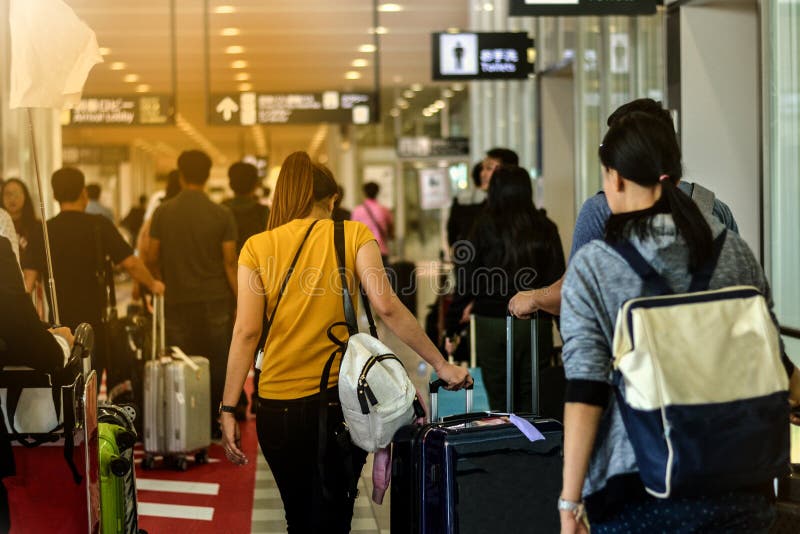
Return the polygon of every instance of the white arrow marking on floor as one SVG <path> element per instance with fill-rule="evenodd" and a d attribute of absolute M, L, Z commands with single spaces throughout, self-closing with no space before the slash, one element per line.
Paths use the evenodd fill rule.
<path fill-rule="evenodd" d="M 214 509 L 209 507 L 192 506 L 138 502 L 138 514 L 142 516 L 163 517 L 168 518 L 213 521 Z"/>
<path fill-rule="evenodd" d="M 204 495 L 213 495 L 215 496 L 219 494 L 220 484 L 215 483 L 189 482 L 136 478 L 136 484 L 137 490 L 165 492 Z"/>

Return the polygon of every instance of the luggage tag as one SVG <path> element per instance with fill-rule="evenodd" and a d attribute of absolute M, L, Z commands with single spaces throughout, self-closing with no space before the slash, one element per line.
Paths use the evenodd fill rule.
<path fill-rule="evenodd" d="M 508 422 L 514 425 L 531 442 L 533 442 L 546 439 L 544 435 L 530 422 L 526 419 L 518 416 L 512 413 L 494 412 L 487 412 L 487 414 L 493 418 L 483 422 L 479 422 L 478 424 L 490 425 L 499 424 L 502 422 Z"/>

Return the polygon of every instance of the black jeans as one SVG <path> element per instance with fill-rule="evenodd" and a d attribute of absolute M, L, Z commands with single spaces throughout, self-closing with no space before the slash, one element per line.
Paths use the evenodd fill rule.
<path fill-rule="evenodd" d="M 356 483 L 366 460 L 366 452 L 352 444 L 348 457 L 336 443 L 335 432 L 342 427 L 343 417 L 336 388 L 328 392 L 327 437 L 327 453 L 324 461 L 325 481 L 329 496 L 324 496 L 318 462 L 318 449 L 319 395 L 292 400 L 271 400 L 260 398 L 257 414 L 257 430 L 260 447 L 276 481 L 284 505 L 288 534 L 327 533 L 349 533 L 355 498 L 346 492 L 353 476 Z M 347 461 L 351 463 L 351 470 L 348 474 Z"/>
<path fill-rule="evenodd" d="M 210 366 L 211 402 L 211 429 L 216 429 L 218 407 L 222 397 L 226 373 L 227 358 L 232 336 L 233 322 L 233 300 L 227 298 L 212 301 L 193 303 L 170 304 L 168 299 L 165 303 L 165 329 L 166 341 L 169 346 L 176 345 L 187 354 L 208 357 Z"/>

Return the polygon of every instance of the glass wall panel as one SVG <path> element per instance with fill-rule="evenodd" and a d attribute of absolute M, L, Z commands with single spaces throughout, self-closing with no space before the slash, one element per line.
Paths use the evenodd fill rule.
<path fill-rule="evenodd" d="M 796 2 L 771 2 L 767 34 L 768 66 L 766 95 L 768 99 L 768 117 L 765 128 L 769 141 L 766 148 L 769 188 L 770 193 L 766 199 L 765 213 L 769 214 L 771 279 L 778 317 L 782 325 L 796 329 L 800 328 L 800 235 L 800 158 L 800 5 Z M 800 360 L 800 354 L 796 351 L 793 355 L 796 361 Z"/>

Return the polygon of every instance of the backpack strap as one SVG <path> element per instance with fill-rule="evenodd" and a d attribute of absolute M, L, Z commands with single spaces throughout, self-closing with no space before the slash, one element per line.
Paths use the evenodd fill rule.
<path fill-rule="evenodd" d="M 352 299 L 347 285 L 346 272 L 345 237 L 343 221 L 334 221 L 334 242 L 337 258 L 337 265 L 343 292 L 343 304 L 345 317 L 350 335 L 353 335 L 358 332 L 358 327 Z M 370 333 L 374 337 L 378 338 L 377 331 L 368 298 L 361 287 L 361 293 L 363 302 L 364 310 L 368 320 Z"/>
<path fill-rule="evenodd" d="M 712 216 L 715 197 L 714 193 L 708 189 L 696 183 L 692 185 L 691 197 L 704 216 L 708 217 Z"/>
<path fill-rule="evenodd" d="M 726 239 L 727 233 L 727 228 L 715 239 L 713 243 L 712 254 L 703 267 L 693 275 L 689 290 L 691 292 L 705 291 L 709 288 L 710 282 L 719 260 L 720 255 Z"/>
<path fill-rule="evenodd" d="M 615 243 L 611 245 L 614 249 L 629 265 L 639 277 L 643 280 L 645 287 L 653 291 L 658 295 L 666 295 L 675 293 L 666 281 L 644 258 L 638 250 L 627 240 Z"/>

